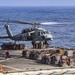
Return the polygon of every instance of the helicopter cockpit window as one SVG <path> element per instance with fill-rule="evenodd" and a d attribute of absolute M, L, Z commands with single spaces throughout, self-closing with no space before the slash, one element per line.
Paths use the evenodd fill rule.
<path fill-rule="evenodd" d="M 41 32 L 41 34 L 45 34 L 45 32 Z"/>
<path fill-rule="evenodd" d="M 46 31 L 45 30 L 45 34 L 48 34 L 50 32 Z"/>
<path fill-rule="evenodd" d="M 49 34 L 49 32 L 48 31 L 45 31 L 41 32 L 41 34 Z"/>

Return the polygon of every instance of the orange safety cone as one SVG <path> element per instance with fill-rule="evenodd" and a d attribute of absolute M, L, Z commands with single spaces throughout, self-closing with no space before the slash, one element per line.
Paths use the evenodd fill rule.
<path fill-rule="evenodd" d="M 0 72 L 3 72 L 4 71 L 4 67 L 2 66 L 0 66 Z"/>

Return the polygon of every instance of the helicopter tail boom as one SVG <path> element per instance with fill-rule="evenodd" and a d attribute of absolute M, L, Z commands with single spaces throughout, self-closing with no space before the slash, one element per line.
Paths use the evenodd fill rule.
<path fill-rule="evenodd" d="M 9 25 L 5 24 L 5 26 L 7 33 L 10 38 L 14 37 L 13 36 L 9 28 Z"/>

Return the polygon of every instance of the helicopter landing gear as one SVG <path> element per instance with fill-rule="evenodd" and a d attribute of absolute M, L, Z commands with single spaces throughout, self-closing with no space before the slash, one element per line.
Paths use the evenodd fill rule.
<path fill-rule="evenodd" d="M 32 43 L 33 48 L 35 48 L 35 42 L 33 40 Z"/>
<path fill-rule="evenodd" d="M 14 43 L 16 46 L 16 41 Z"/>
<path fill-rule="evenodd" d="M 42 40 L 46 39 L 44 38 L 46 37 L 42 36 Z"/>
<path fill-rule="evenodd" d="M 44 41 L 35 41 L 37 42 L 33 41 L 32 40 L 32 44 L 33 48 L 38 49 L 48 48 L 49 46 L 49 45 L 46 40 L 42 40 Z"/>
<path fill-rule="evenodd" d="M 46 48 L 50 47 L 49 46 L 48 42 L 47 41 L 46 39 L 44 42 L 45 49 Z"/>

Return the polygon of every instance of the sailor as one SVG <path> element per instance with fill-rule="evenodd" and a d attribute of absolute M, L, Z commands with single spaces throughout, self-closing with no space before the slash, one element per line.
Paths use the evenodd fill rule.
<path fill-rule="evenodd" d="M 35 41 L 32 41 L 33 49 L 35 45 Z"/>
<path fill-rule="evenodd" d="M 5 59 L 9 58 L 9 53 L 7 49 L 5 52 L 6 57 L 5 58 Z"/>
<path fill-rule="evenodd" d="M 61 55 L 59 50 L 56 50 L 56 55 L 55 53 L 56 60 L 55 64 L 58 66 L 60 66 Z"/>
<path fill-rule="evenodd" d="M 22 56 L 25 57 L 26 55 L 26 53 L 23 49 L 22 54 Z"/>
<path fill-rule="evenodd" d="M 68 66 L 70 66 L 70 60 L 68 56 L 67 55 L 67 50 L 66 52 L 65 50 L 64 55 L 62 55 L 62 59 L 63 65 L 62 64 L 63 67 Z"/>

